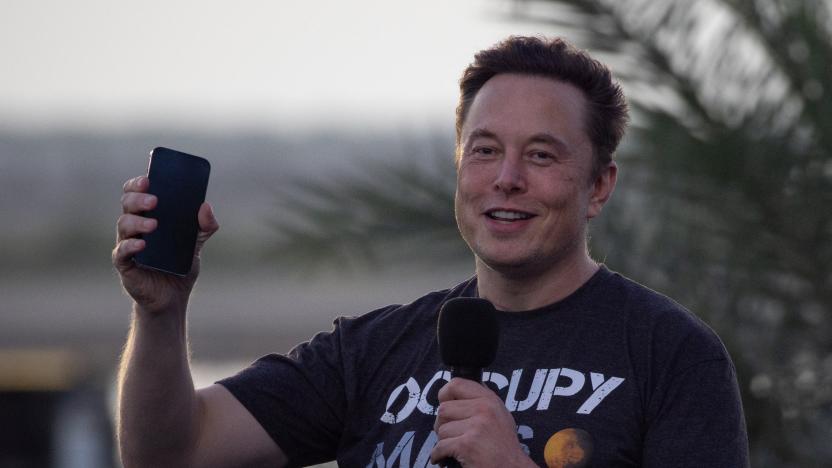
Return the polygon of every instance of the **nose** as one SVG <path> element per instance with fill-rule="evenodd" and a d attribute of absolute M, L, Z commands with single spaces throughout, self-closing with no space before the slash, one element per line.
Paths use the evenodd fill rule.
<path fill-rule="evenodd" d="M 525 192 L 526 188 L 526 178 L 519 158 L 511 157 L 511 155 L 506 155 L 500 162 L 499 171 L 494 182 L 494 189 L 508 194 Z"/>

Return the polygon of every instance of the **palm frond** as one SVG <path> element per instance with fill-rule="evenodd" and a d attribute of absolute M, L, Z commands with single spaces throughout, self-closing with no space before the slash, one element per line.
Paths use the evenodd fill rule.
<path fill-rule="evenodd" d="M 832 371 L 822 359 L 832 353 L 832 202 L 832 90 L 825 89 L 832 80 L 832 25 L 829 1 L 749 0 L 696 1 L 674 0 L 552 0 L 519 2 L 513 17 L 525 20 L 531 17 L 560 31 L 575 31 L 581 45 L 604 54 L 620 76 L 635 111 L 635 126 L 621 151 L 622 175 L 631 178 L 631 185 L 618 191 L 599 234 L 616 262 L 696 309 L 715 326 L 731 348 L 745 389 L 751 389 L 745 403 L 755 465 L 821 466 L 832 462 L 829 448 L 806 442 L 832 436 L 832 392 L 817 386 L 798 386 L 795 369 L 822 382 L 832 380 Z M 569 11 L 568 17 L 551 14 L 536 15 L 524 6 L 550 4 L 554 11 Z M 778 349 L 778 354 L 760 353 L 760 349 Z M 618 213 L 637 220 L 628 225 Z"/>
<path fill-rule="evenodd" d="M 467 249 L 458 234 L 453 214 L 453 200 L 455 173 L 450 157 L 442 159 L 435 157 L 432 166 L 404 161 L 381 163 L 374 161 L 357 162 L 352 173 L 325 180 L 304 180 L 291 183 L 278 190 L 278 214 L 272 222 L 277 238 L 271 254 L 286 260 L 315 267 L 321 264 L 336 264 L 349 268 L 380 265 L 392 260 L 427 261 L 431 259 L 461 259 L 468 258 Z"/>

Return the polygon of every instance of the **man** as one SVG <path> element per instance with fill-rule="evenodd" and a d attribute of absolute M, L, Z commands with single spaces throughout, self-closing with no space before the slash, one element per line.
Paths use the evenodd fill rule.
<path fill-rule="evenodd" d="M 275 466 L 312 464 L 336 458 L 342 466 L 424 466 L 452 457 L 469 467 L 544 466 L 747 466 L 747 438 L 733 366 L 717 335 L 679 305 L 600 266 L 587 254 L 586 223 L 600 213 L 615 187 L 617 167 L 611 157 L 624 132 L 627 113 L 623 95 L 604 66 L 563 41 L 516 37 L 479 53 L 462 78 L 457 120 L 457 188 L 455 205 L 459 229 L 476 257 L 476 277 L 448 290 L 431 293 L 407 305 L 386 307 L 356 318 L 338 319 L 332 332 L 321 333 L 286 356 L 267 355 L 236 376 L 195 392 L 189 375 L 184 313 L 199 267 L 198 250 L 219 226 L 208 204 L 199 209 L 200 233 L 194 270 L 185 280 L 137 268 L 130 259 L 145 246 L 136 236 L 153 230 L 156 222 L 137 215 L 155 205 L 143 176 L 126 182 L 114 261 L 126 290 L 135 300 L 132 328 L 121 370 L 119 433 L 124 466 Z M 437 313 L 444 301 L 458 296 L 478 296 L 490 300 L 499 311 L 500 345 L 495 363 L 483 372 L 483 383 L 451 378 L 439 361 L 435 336 Z"/>

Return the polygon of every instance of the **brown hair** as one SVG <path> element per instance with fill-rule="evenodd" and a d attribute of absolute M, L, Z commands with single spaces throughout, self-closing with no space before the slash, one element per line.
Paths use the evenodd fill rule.
<path fill-rule="evenodd" d="M 460 97 L 456 112 L 456 135 L 457 157 L 459 157 L 462 127 L 468 112 L 478 92 L 487 81 L 498 74 L 513 73 L 540 76 L 572 84 L 582 91 L 587 101 L 587 120 L 585 128 L 594 150 L 593 179 L 599 175 L 602 168 L 611 162 L 614 153 L 625 131 L 628 119 L 627 103 L 620 87 L 613 79 L 610 71 L 605 65 L 589 56 L 585 51 L 576 48 L 561 38 L 547 39 L 535 37 L 512 36 L 491 48 L 483 50 L 476 54 L 474 62 L 466 68 L 460 81 Z"/>

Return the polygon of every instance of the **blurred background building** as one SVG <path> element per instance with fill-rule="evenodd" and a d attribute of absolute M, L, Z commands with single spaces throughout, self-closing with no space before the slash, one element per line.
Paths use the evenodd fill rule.
<path fill-rule="evenodd" d="M 0 231 L 0 467 L 118 467 L 112 433 L 115 371 L 129 322 L 130 304 L 109 262 L 123 181 L 146 171 L 148 151 L 165 145 L 209 158 L 213 168 L 208 194 L 223 227 L 206 248 L 204 267 L 190 309 L 190 333 L 197 386 L 231 374 L 262 354 L 286 351 L 341 315 L 355 315 L 461 281 L 474 271 L 452 223 L 453 119 L 459 74 L 477 51 L 511 34 L 563 35 L 608 62 L 623 83 L 634 110 L 632 127 L 620 152 L 621 182 L 609 207 L 592 228 L 593 255 L 615 269 L 682 302 L 719 332 L 738 367 L 755 466 L 828 466 L 832 460 L 832 220 L 832 92 L 832 18 L 829 2 L 817 0 L 589 1 L 476 0 L 396 2 L 370 0 L 299 2 L 148 1 L 132 5 L 96 0 L 30 2 L 11 0 L 0 6 L 0 212 L 5 220 Z"/>

